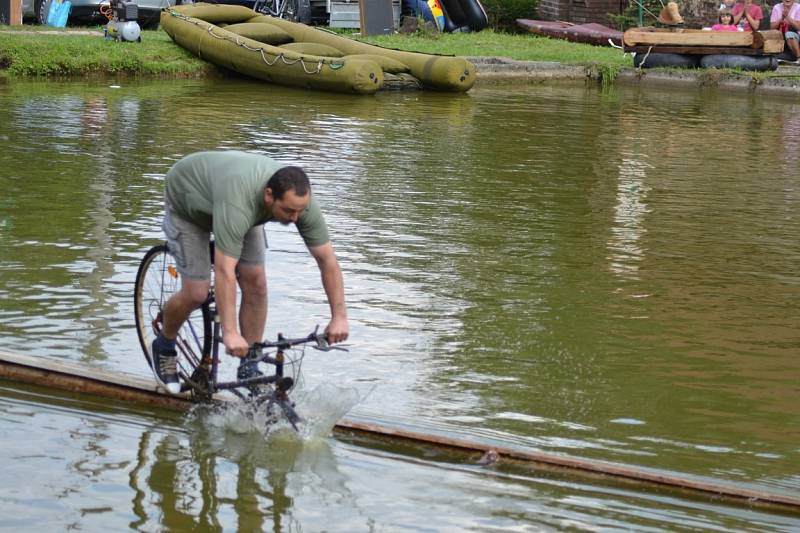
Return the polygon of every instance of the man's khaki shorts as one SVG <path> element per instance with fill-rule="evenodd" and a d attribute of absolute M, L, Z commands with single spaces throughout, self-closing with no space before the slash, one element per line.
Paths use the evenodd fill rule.
<path fill-rule="evenodd" d="M 196 280 L 210 280 L 211 264 L 209 245 L 211 234 L 207 231 L 191 222 L 184 219 L 175 213 L 167 200 L 165 204 L 165 212 L 162 226 L 165 234 L 169 250 L 175 259 L 179 273 L 186 278 Z M 266 242 L 263 224 L 250 229 L 245 236 L 242 252 L 238 264 L 243 265 L 263 266 L 265 258 Z"/>

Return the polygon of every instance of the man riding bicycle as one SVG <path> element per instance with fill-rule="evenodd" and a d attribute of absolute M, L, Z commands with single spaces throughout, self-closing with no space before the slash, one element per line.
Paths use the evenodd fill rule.
<path fill-rule="evenodd" d="M 169 250 L 174 256 L 182 281 L 181 289 L 170 298 L 163 308 L 163 326 L 152 346 L 154 375 L 169 392 L 175 394 L 180 391 L 176 362 L 177 356 L 175 344 L 179 329 L 193 311 L 204 303 L 209 293 L 211 264 L 209 249 L 210 233 L 214 234 L 215 295 L 222 328 L 222 336 L 227 354 L 241 358 L 246 356 L 251 345 L 262 340 L 267 316 L 267 286 L 264 262 L 266 246 L 263 224 L 273 220 L 285 225 L 294 223 L 320 270 L 323 285 L 331 310 L 331 319 L 326 329 L 328 343 L 345 341 L 349 334 L 342 273 L 329 238 L 327 228 L 305 172 L 299 167 L 285 166 L 265 156 L 237 151 L 196 152 L 178 161 L 166 174 L 164 229 Z M 251 377 L 259 372 L 255 367 L 242 364 L 238 369 L 239 378 Z M 243 290 L 237 326 L 236 307 L 236 283 Z"/>

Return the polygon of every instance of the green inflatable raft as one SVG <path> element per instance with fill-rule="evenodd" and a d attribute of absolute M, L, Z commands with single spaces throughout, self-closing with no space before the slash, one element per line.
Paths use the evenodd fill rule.
<path fill-rule="evenodd" d="M 243 6 L 199 3 L 166 8 L 161 15 L 160 25 L 177 44 L 207 61 L 239 73 L 277 84 L 321 90 L 361 94 L 372 94 L 384 87 L 387 79 L 404 81 L 403 85 L 462 92 L 469 90 L 475 82 L 476 73 L 474 65 L 463 58 L 392 50 L 360 42 L 301 24 L 257 14 Z"/>

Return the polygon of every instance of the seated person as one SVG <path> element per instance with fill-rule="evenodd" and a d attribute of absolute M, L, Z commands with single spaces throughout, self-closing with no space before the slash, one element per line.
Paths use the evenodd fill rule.
<path fill-rule="evenodd" d="M 794 0 L 784 0 L 773 7 L 770 18 L 770 29 L 776 29 L 782 31 L 787 45 L 796 60 L 800 57 L 800 5 Z"/>
<path fill-rule="evenodd" d="M 744 31 L 758 31 L 763 15 L 762 8 L 751 0 L 744 0 L 738 3 L 732 8 L 733 23 L 743 28 Z"/>
<path fill-rule="evenodd" d="M 733 23 L 733 16 L 730 11 L 726 10 L 721 10 L 718 18 L 718 22 L 711 27 L 712 31 L 738 31 L 738 27 Z"/>

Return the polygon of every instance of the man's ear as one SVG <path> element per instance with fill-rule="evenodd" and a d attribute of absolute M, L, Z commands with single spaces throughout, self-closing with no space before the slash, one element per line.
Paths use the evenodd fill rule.
<path fill-rule="evenodd" d="M 274 201 L 273 193 L 271 188 L 270 187 L 266 187 L 264 191 L 264 201 L 267 206 L 271 206 Z"/>

